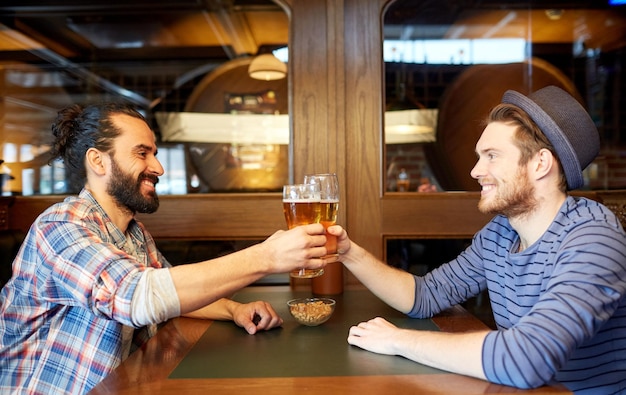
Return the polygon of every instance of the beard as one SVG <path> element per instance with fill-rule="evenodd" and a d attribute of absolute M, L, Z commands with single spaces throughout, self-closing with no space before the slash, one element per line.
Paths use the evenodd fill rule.
<path fill-rule="evenodd" d="M 537 202 L 534 196 L 535 189 L 528 179 L 528 174 L 525 167 L 521 166 L 513 178 L 513 183 L 498 183 L 496 189 L 496 194 L 490 198 L 481 197 L 478 206 L 479 211 L 484 214 L 492 214 L 494 215 L 501 214 L 509 218 L 513 218 L 525 215 L 530 213 L 537 207 Z"/>
<path fill-rule="evenodd" d="M 134 213 L 153 213 L 159 208 L 159 200 L 155 191 L 149 191 L 148 196 L 144 196 L 141 191 L 142 180 L 148 179 L 156 185 L 158 182 L 158 177 L 150 174 L 143 173 L 135 180 L 132 175 L 125 173 L 118 165 L 114 159 L 111 166 L 112 172 L 111 180 L 107 187 L 107 191 L 114 199 L 119 207 L 124 208 Z"/>

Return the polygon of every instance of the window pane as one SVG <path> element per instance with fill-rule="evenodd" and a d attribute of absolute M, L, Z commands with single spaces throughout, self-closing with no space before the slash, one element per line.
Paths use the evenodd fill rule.
<path fill-rule="evenodd" d="M 143 1 L 121 5 L 108 2 L 90 2 L 88 7 L 78 3 L 50 2 L 34 11 L 28 2 L 7 0 L 0 5 L 0 87 L 3 93 L 3 104 L 0 108 L 0 141 L 5 169 L 14 177 L 5 186 L 9 194 L 22 194 L 24 184 L 35 184 L 26 192 L 36 194 L 56 193 L 67 188 L 53 169 L 41 170 L 48 165 L 48 151 L 52 138 L 50 127 L 59 109 L 68 105 L 115 100 L 129 101 L 140 110 L 156 133 L 160 147 L 173 146 L 171 153 L 158 157 L 165 161 L 166 174 L 158 186 L 159 192 L 165 194 L 223 191 L 253 192 L 273 189 L 284 183 L 283 176 L 288 173 L 289 162 L 275 152 L 286 152 L 289 144 L 287 78 L 274 81 L 256 80 L 249 75 L 248 68 L 259 55 L 275 53 L 278 64 L 287 71 L 289 23 L 285 10 L 271 0 L 212 2 L 185 1 L 176 3 Z M 157 118 L 157 113 L 177 116 L 190 113 L 208 116 L 212 115 L 229 116 L 230 123 L 227 129 L 216 129 L 217 123 L 211 117 L 200 130 L 187 130 L 185 125 L 171 129 Z M 261 114 L 282 119 L 284 139 L 279 142 L 250 141 L 251 136 L 266 135 L 265 121 L 255 123 L 253 130 L 243 129 L 241 118 L 248 114 Z M 231 149 L 237 151 L 243 165 L 232 167 L 225 173 L 220 169 L 232 163 Z M 219 149 L 206 152 L 210 157 L 199 155 L 195 144 L 203 148 L 202 144 L 213 144 Z M 229 104 L 225 94 L 246 99 L 240 106 Z M 229 141 L 216 141 L 215 135 L 228 131 Z M 216 174 L 236 181 L 215 183 Z M 258 148 L 257 144 L 273 144 L 281 147 L 273 149 Z M 37 148 L 32 151 L 27 149 L 28 143 Z M 228 86 L 227 90 L 220 89 L 216 84 Z M 195 152 L 194 161 L 189 158 L 190 152 Z"/>
<path fill-rule="evenodd" d="M 557 85 L 569 91 L 583 103 L 595 120 L 601 136 L 601 153 L 585 172 L 585 189 L 621 189 L 626 187 L 626 172 L 624 161 L 626 135 L 622 132 L 626 118 L 624 111 L 624 64 L 626 60 L 626 10 L 604 2 L 570 1 L 565 5 L 561 2 L 543 2 L 531 7 L 528 2 L 482 2 L 478 7 L 472 2 L 463 4 L 456 1 L 451 8 L 431 1 L 397 0 L 385 11 L 383 53 L 385 63 L 386 135 L 386 191 L 397 191 L 397 178 L 403 168 L 410 177 L 410 191 L 425 190 L 479 190 L 479 184 L 468 175 L 475 162 L 474 146 L 482 131 L 481 121 L 508 88 L 528 93 L 547 85 Z M 416 115 L 435 110 L 437 117 L 436 122 Z M 423 187 L 428 183 L 435 187 Z"/>

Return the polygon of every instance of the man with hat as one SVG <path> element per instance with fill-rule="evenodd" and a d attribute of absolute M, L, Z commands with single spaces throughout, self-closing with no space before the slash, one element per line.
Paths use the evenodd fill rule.
<path fill-rule="evenodd" d="M 470 175 L 482 186 L 479 210 L 496 216 L 475 235 L 471 245 L 455 259 L 423 276 L 416 276 L 385 264 L 351 241 L 340 227 L 329 228 L 331 233 L 337 235 L 340 260 L 365 285 L 388 304 L 412 317 L 429 317 L 488 290 L 497 329 L 458 334 L 401 329 L 379 317 L 352 327 L 348 336 L 348 343 L 373 352 L 402 356 L 433 367 L 520 388 L 532 388 L 558 381 L 577 393 L 626 394 L 626 235 L 615 214 L 598 202 L 568 195 L 568 191 L 583 186 L 582 171 L 600 151 L 598 132 L 588 113 L 574 98 L 560 88 L 549 86 L 526 96 L 514 91 L 507 91 L 499 104 L 490 113 L 486 127 L 476 145 L 478 160 Z"/>

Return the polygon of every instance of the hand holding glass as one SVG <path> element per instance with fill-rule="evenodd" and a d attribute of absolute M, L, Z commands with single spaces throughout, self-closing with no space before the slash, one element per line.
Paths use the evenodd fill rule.
<path fill-rule="evenodd" d="M 286 220 L 289 229 L 302 225 L 316 223 L 320 223 L 320 186 L 317 184 L 295 184 L 293 185 L 285 185 L 283 188 L 283 210 Z M 291 276 L 297 278 L 311 278 L 319 276 L 324 273 L 324 269 L 309 269 L 301 268 L 290 273 Z"/>
<path fill-rule="evenodd" d="M 326 229 L 336 223 L 340 197 L 338 178 L 335 173 L 325 173 L 323 174 L 317 174 L 305 175 L 304 180 L 304 184 L 318 184 L 320 187 L 320 221 Z M 327 241 L 326 246 L 328 254 L 326 257 L 337 255 L 337 237 L 326 233 Z"/>

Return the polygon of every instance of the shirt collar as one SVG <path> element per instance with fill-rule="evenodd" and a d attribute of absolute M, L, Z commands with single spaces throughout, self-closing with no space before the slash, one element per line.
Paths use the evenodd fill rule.
<path fill-rule="evenodd" d="M 95 209 L 103 218 L 107 230 L 117 248 L 122 249 L 126 242 L 126 236 L 113 222 L 105 211 L 88 189 L 83 188 L 79 194 L 79 198 L 84 199 L 92 203 Z M 141 230 L 137 224 L 135 218 L 132 218 L 128 225 L 127 232 L 136 239 L 141 240 L 143 239 Z"/>

